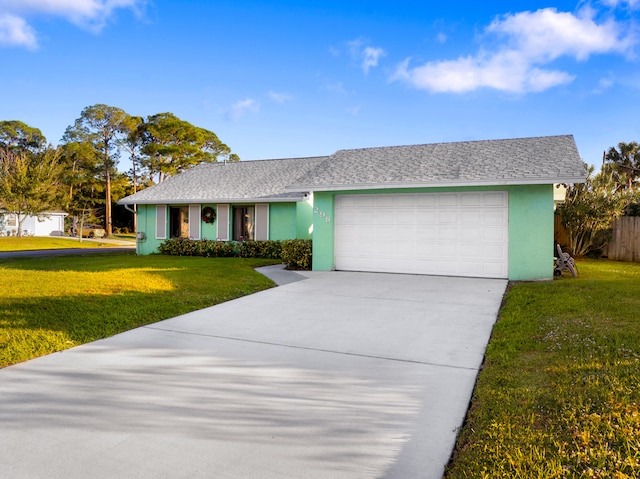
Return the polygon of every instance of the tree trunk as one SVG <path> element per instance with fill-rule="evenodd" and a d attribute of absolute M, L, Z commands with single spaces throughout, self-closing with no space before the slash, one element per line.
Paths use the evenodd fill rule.
<path fill-rule="evenodd" d="M 111 236 L 112 232 L 111 198 L 110 164 L 109 151 L 109 141 L 106 137 L 104 140 L 105 148 L 105 224 L 106 237 Z"/>
<path fill-rule="evenodd" d="M 136 158 L 132 153 L 131 157 L 133 174 L 133 193 L 135 194 L 137 191 L 137 185 L 138 177 L 137 179 Z M 138 229 L 137 228 L 137 204 L 134 204 L 133 207 L 134 210 L 133 227 L 134 232 L 137 233 Z"/>
<path fill-rule="evenodd" d="M 16 236 L 18 237 L 22 237 L 23 235 L 23 229 L 22 227 L 26 219 L 27 215 L 21 215 L 18 213 L 16 213 L 17 227 Z"/>
<path fill-rule="evenodd" d="M 111 204 L 111 189 L 110 174 L 108 166 L 106 172 L 106 176 L 105 199 L 106 203 L 105 205 L 106 227 L 106 235 L 111 237 L 112 231 L 112 227 Z"/>

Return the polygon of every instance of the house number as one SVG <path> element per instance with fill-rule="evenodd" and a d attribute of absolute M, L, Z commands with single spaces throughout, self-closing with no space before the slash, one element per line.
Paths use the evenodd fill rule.
<path fill-rule="evenodd" d="M 327 215 L 326 214 L 324 211 L 319 210 L 318 206 L 317 208 L 316 206 L 314 209 L 314 214 L 318 214 L 322 219 L 323 217 L 326 223 L 331 223 L 331 217 Z"/>

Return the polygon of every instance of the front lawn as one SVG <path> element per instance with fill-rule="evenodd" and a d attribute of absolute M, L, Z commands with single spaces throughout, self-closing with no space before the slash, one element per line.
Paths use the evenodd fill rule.
<path fill-rule="evenodd" d="M 551 282 L 517 283 L 509 288 L 491 339 L 466 422 L 459 436 L 456 451 L 445 478 L 637 478 L 640 470 L 640 264 L 595 260 L 578 261 L 579 278 L 564 276 Z"/>
<path fill-rule="evenodd" d="M 85 239 L 80 242 L 78 238 L 60 237 L 20 237 L 13 236 L 9 237 L 0 237 L 0 252 L 19 251 L 44 250 L 49 249 L 84 248 L 112 247 L 115 245 L 97 240 L 88 241 Z"/>
<path fill-rule="evenodd" d="M 132 254 L 107 254 L 92 256 L 72 256 L 0 260 L 0 368 L 15 363 L 109 336 L 140 326 L 206 307 L 269 288 L 274 284 L 252 268 L 269 264 L 274 264 L 274 260 L 159 256 L 136 256 Z"/>

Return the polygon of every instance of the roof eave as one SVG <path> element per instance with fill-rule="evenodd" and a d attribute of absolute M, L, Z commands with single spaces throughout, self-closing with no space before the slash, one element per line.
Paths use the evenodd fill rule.
<path fill-rule="evenodd" d="M 125 198 L 118 201 L 117 204 L 122 205 L 130 205 L 175 204 L 218 204 L 241 203 L 287 203 L 304 201 L 307 199 L 306 195 L 310 190 L 303 190 L 302 194 L 290 197 L 268 197 L 246 198 L 204 198 L 191 199 L 187 198 L 147 199 L 131 199 Z"/>
<path fill-rule="evenodd" d="M 585 175 L 573 176 L 563 176 L 543 178 L 497 179 L 489 181 L 449 181 L 427 182 L 407 182 L 359 184 L 317 185 L 307 185 L 293 186 L 286 188 L 290 191 L 338 191 L 361 190 L 397 189 L 420 188 L 463 187 L 488 186 L 535 185 L 565 183 L 570 184 L 583 183 L 587 180 Z"/>

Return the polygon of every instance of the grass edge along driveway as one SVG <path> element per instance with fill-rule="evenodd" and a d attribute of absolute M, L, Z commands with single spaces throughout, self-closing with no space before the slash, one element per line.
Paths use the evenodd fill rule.
<path fill-rule="evenodd" d="M 276 263 L 272 260 L 228 258 L 210 258 L 159 256 L 136 256 L 132 253 L 83 256 L 66 256 L 42 258 L 0 259 L 0 368 L 16 363 L 117 334 L 124 331 L 267 289 L 274 285 L 272 281 L 253 270 L 253 268 Z"/>
<path fill-rule="evenodd" d="M 564 276 L 554 281 L 510 284 L 487 351 L 483 369 L 479 375 L 471 405 L 445 478 L 635 478 L 640 470 L 640 312 L 640 264 L 597 260 L 578 261 L 579 277 L 575 279 Z"/>

